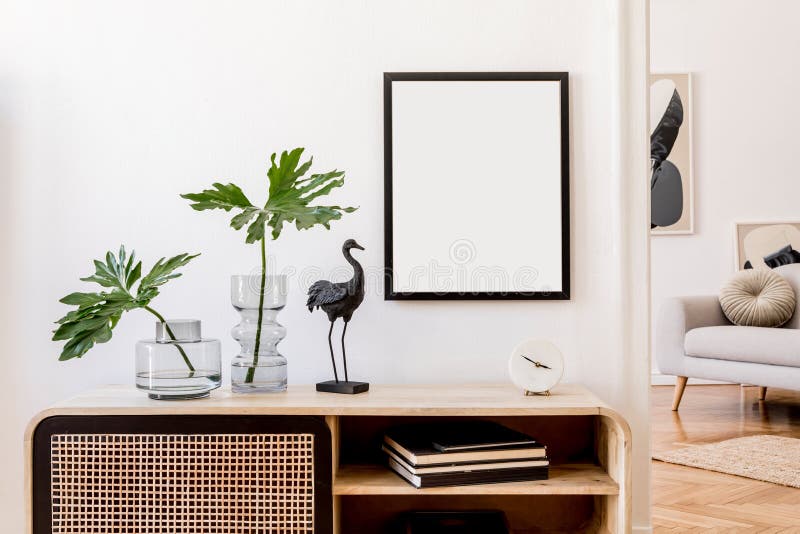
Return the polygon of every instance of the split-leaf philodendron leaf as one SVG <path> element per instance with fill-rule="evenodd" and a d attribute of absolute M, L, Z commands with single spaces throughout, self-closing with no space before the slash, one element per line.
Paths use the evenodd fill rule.
<path fill-rule="evenodd" d="M 80 280 L 87 282 L 93 282 L 111 290 L 88 293 L 76 292 L 63 297 L 59 302 L 77 307 L 56 322 L 59 326 L 52 337 L 54 341 L 67 340 L 58 360 L 67 360 L 81 356 L 93 347 L 95 343 L 105 343 L 111 339 L 113 330 L 124 312 L 139 308 L 146 308 L 159 293 L 159 287 L 172 279 L 179 277 L 182 273 L 174 272 L 199 255 L 182 254 L 168 259 L 161 257 L 146 275 L 142 276 L 142 263 L 136 259 L 134 250 L 128 257 L 125 248 L 121 246 L 117 255 L 111 252 L 106 253 L 105 261 L 94 260 L 95 273 Z M 139 285 L 135 294 L 130 291 L 138 280 Z"/>
<path fill-rule="evenodd" d="M 325 206 L 310 206 L 311 201 L 328 194 L 334 189 L 344 184 L 344 172 L 335 170 L 322 174 L 315 174 L 302 178 L 311 168 L 313 157 L 300 165 L 303 148 L 284 151 L 276 164 L 276 154 L 272 154 L 270 167 L 267 172 L 269 183 L 269 198 L 262 208 L 253 205 L 236 184 L 212 183 L 213 189 L 206 189 L 199 193 L 191 193 L 180 195 L 192 202 L 191 207 L 196 210 L 221 209 L 226 211 L 237 210 L 229 225 L 238 230 L 247 225 L 246 243 L 256 243 L 264 238 L 267 224 L 271 229 L 272 240 L 279 237 L 284 223 L 294 223 L 298 230 L 307 229 L 319 224 L 329 229 L 331 221 L 340 219 L 343 213 L 354 212 L 356 208 L 333 205 Z"/>

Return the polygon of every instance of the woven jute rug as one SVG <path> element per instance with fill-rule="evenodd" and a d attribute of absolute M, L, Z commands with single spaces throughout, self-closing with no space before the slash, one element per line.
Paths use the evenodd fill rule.
<path fill-rule="evenodd" d="M 694 445 L 673 451 L 652 455 L 655 460 L 730 474 L 792 487 L 800 488 L 800 439 L 768 435 L 758 435 L 749 437 L 737 438 L 706 445 Z"/>

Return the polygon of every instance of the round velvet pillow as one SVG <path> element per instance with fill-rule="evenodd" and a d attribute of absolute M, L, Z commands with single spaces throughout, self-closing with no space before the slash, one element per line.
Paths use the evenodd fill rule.
<path fill-rule="evenodd" d="M 794 292 L 790 284 L 774 271 L 767 269 L 750 269 L 736 273 L 725 285 L 721 290 L 719 297 L 719 302 L 726 317 L 733 323 L 740 326 L 777 327 L 787 322 L 791 317 L 795 309 L 796 299 Z"/>

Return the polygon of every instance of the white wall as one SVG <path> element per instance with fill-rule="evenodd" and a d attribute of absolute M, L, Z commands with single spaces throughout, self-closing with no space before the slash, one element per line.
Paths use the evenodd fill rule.
<path fill-rule="evenodd" d="M 693 78 L 695 210 L 695 236 L 661 236 L 652 238 L 652 290 L 654 311 L 667 296 L 714 294 L 734 271 L 733 222 L 743 220 L 800 219 L 800 174 L 797 169 L 797 124 L 800 119 L 800 74 L 796 69 L 800 38 L 796 24 L 800 17 L 800 3 L 792 0 L 761 2 L 738 0 L 651 0 L 651 66 L 654 71 L 692 72 Z"/>
<path fill-rule="evenodd" d="M 335 199 L 362 207 L 327 231 L 285 231 L 280 242 L 268 244 L 278 267 L 318 267 L 323 275 L 344 264 L 338 249 L 344 238 L 354 237 L 368 249 L 361 255 L 366 266 L 382 266 L 382 72 L 410 70 L 569 70 L 571 75 L 573 298 L 571 302 L 386 302 L 372 289 L 348 333 L 351 374 L 375 383 L 504 381 L 507 354 L 520 339 L 539 335 L 557 342 L 567 357 L 567 380 L 584 382 L 633 421 L 637 459 L 635 523 L 647 524 L 646 391 L 646 371 L 632 371 L 625 327 L 626 244 L 622 226 L 624 177 L 620 157 L 620 9 L 617 1 L 582 0 L 399 2 L 345 1 L 203 2 L 17 2 L 6 6 L 0 29 L 0 170 L 3 176 L 3 359 L 2 388 L 7 414 L 2 438 L 0 504 L 4 523 L 21 532 L 21 431 L 32 414 L 54 401 L 102 383 L 131 383 L 134 340 L 151 335 L 153 320 L 141 311 L 124 316 L 110 343 L 95 348 L 81 360 L 58 363 L 59 345 L 49 341 L 52 322 L 66 310 L 56 299 L 85 286 L 76 279 L 89 273 L 90 260 L 122 242 L 137 249 L 148 264 L 160 256 L 186 251 L 204 252 L 182 278 L 169 284 L 155 304 L 165 315 L 202 317 L 207 336 L 222 338 L 226 364 L 238 347 L 228 334 L 237 317 L 229 302 L 228 276 L 257 268 L 257 247 L 243 244 L 243 234 L 231 231 L 223 214 L 194 213 L 177 194 L 197 190 L 216 180 L 240 182 L 252 200 L 264 201 L 266 156 L 272 151 L 303 145 L 314 155 L 318 169 L 344 168 L 349 178 Z M 290 333 L 280 348 L 289 360 L 290 384 L 311 383 L 329 376 L 325 316 L 304 309 L 304 291 L 295 282 L 290 304 L 280 316 Z M 486 186 L 503 187 L 497 178 Z"/>

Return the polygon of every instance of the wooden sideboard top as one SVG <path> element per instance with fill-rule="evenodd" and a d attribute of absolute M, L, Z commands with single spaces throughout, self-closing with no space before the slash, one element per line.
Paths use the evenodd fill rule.
<path fill-rule="evenodd" d="M 370 385 L 370 392 L 356 395 L 346 395 L 315 392 L 315 385 L 290 385 L 286 392 L 263 394 L 234 394 L 227 388 L 214 390 L 209 398 L 185 401 L 151 401 L 145 393 L 130 386 L 106 386 L 85 393 L 59 403 L 40 413 L 33 423 L 46 417 L 56 415 L 194 415 L 226 414 L 235 415 L 414 415 L 427 416 L 460 415 L 464 416 L 539 415 L 594 415 L 613 411 L 581 384 L 561 384 L 554 389 L 551 396 L 526 396 L 511 384 L 389 385 Z"/>
<path fill-rule="evenodd" d="M 479 498 L 488 494 L 493 499 L 511 495 L 594 495 L 599 501 L 602 532 L 629 532 L 630 516 L 630 429 L 624 419 L 580 384 L 562 384 L 553 389 L 551 396 L 527 396 L 510 384 L 383 385 L 371 384 L 369 392 L 357 395 L 342 395 L 316 392 L 314 385 L 290 385 L 286 392 L 269 394 L 233 394 L 228 387 L 214 391 L 209 398 L 189 401 L 155 401 L 133 386 L 106 386 L 81 394 L 42 411 L 31 420 L 26 431 L 26 492 L 32 496 L 31 476 L 34 436 L 40 421 L 52 416 L 135 415 L 324 415 L 334 438 L 333 459 L 338 459 L 339 416 L 495 416 L 527 417 L 531 416 L 597 416 L 597 425 L 573 424 L 569 417 L 562 417 L 552 422 L 567 433 L 572 429 L 579 432 L 594 429 L 598 464 L 562 464 L 553 467 L 550 478 L 544 481 L 438 488 L 417 490 L 383 467 L 334 464 L 333 493 L 339 495 L 411 496 L 426 495 L 473 495 Z M 30 517 L 32 502 L 30 498 L 27 502 Z"/>

